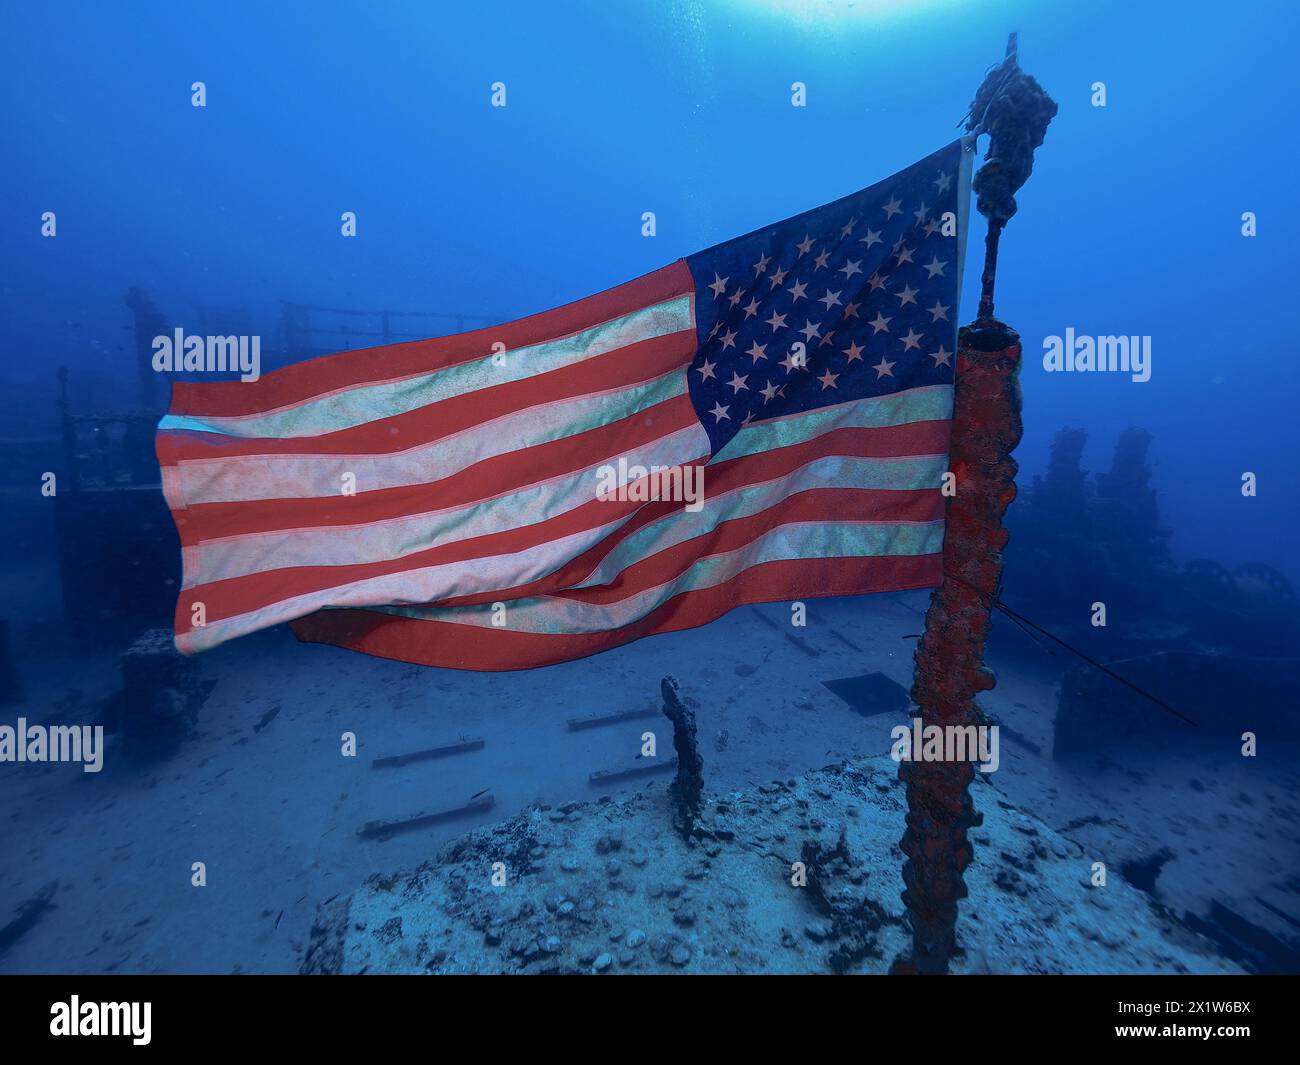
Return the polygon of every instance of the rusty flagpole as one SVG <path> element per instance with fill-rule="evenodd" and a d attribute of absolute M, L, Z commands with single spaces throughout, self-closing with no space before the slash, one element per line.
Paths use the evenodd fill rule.
<path fill-rule="evenodd" d="M 950 467 L 956 490 L 947 502 L 942 582 L 932 595 L 916 656 L 912 695 L 925 728 L 984 724 L 975 696 L 995 685 L 994 675 L 983 665 L 983 653 L 1002 570 L 1001 550 L 1008 538 L 1001 519 L 1016 492 L 1017 463 L 1010 457 L 1021 436 L 1018 372 L 1021 350 L 1018 333 L 994 317 L 993 294 L 1001 230 L 1017 210 L 1014 195 L 1031 173 L 1033 156 L 1058 108 L 1037 82 L 1018 67 L 1017 35 L 1012 33 L 1004 61 L 989 73 L 973 101 L 965 128 L 973 138 L 986 133 L 990 139 L 986 160 L 972 182 L 978 209 L 988 222 L 980 301 L 976 321 L 960 329 L 955 379 Z M 903 899 L 912 925 L 912 955 L 895 961 L 892 972 L 906 974 L 946 974 L 956 947 L 957 902 L 967 894 L 962 875 L 974 856 L 967 831 L 981 822 L 970 795 L 975 763 L 914 760 L 899 762 L 907 800 L 906 830 L 900 844 L 905 857 Z"/>

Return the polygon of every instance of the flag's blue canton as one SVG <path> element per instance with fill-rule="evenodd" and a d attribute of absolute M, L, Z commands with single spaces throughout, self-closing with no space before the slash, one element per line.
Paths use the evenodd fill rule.
<path fill-rule="evenodd" d="M 958 281 L 957 197 L 961 145 L 959 140 L 891 178 L 835 202 L 687 258 L 696 286 L 698 352 L 688 372 L 691 399 L 716 453 L 745 423 L 953 380 Z"/>

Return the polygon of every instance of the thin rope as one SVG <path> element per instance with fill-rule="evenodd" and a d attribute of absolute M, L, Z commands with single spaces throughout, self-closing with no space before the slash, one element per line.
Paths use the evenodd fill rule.
<path fill-rule="evenodd" d="M 988 601 L 990 606 L 998 609 L 1018 625 L 1029 627 L 1058 644 L 1092 666 L 1186 723 L 1199 728 L 1199 723 L 1158 697 L 1117 673 L 1101 662 L 1011 608 L 995 596 L 991 596 L 955 575 L 945 574 L 943 579 L 952 579 Z"/>

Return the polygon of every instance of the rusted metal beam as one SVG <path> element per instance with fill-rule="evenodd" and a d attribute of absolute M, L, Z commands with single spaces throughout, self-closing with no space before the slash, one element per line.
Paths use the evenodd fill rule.
<path fill-rule="evenodd" d="M 399 755 L 376 758 L 372 762 L 372 769 L 401 767 L 419 761 L 442 758 L 483 749 L 485 745 L 484 739 L 473 739 L 456 743 Z"/>
<path fill-rule="evenodd" d="M 589 784 L 599 786 L 617 783 L 658 773 L 673 771 L 678 767 L 676 758 L 665 760 L 647 759 L 640 765 L 628 768 L 598 771 L 589 774 Z"/>
<path fill-rule="evenodd" d="M 401 819 L 369 821 L 356 831 L 360 838 L 376 838 L 383 839 L 400 832 L 408 831 L 484 812 L 491 809 L 495 804 L 495 799 L 490 790 L 462 805 L 434 812 L 423 812 Z"/>
<path fill-rule="evenodd" d="M 579 731 L 636 720 L 659 716 L 660 710 L 656 707 L 650 706 L 629 710 L 624 710 L 609 714 L 597 715 L 582 718 L 568 719 L 566 726 L 569 731 Z"/>

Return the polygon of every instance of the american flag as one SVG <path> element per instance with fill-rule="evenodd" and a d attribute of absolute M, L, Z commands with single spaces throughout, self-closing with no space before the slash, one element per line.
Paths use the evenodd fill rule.
<path fill-rule="evenodd" d="M 410 662 L 482 670 L 529 668 L 585 656 L 649 635 L 704 625 L 741 604 L 929 587 L 939 583 L 943 524 L 942 493 L 952 405 L 956 316 L 968 170 L 959 140 L 881 183 L 572 304 L 486 330 L 332 355 L 290 366 L 251 382 L 177 383 L 156 440 L 164 491 L 181 537 L 184 577 L 174 621 L 177 647 L 191 653 L 286 621 L 301 638 Z M 703 467 L 703 507 L 642 493 L 652 468 Z M 598 487 L 613 466 L 629 489 L 611 498 Z"/>

